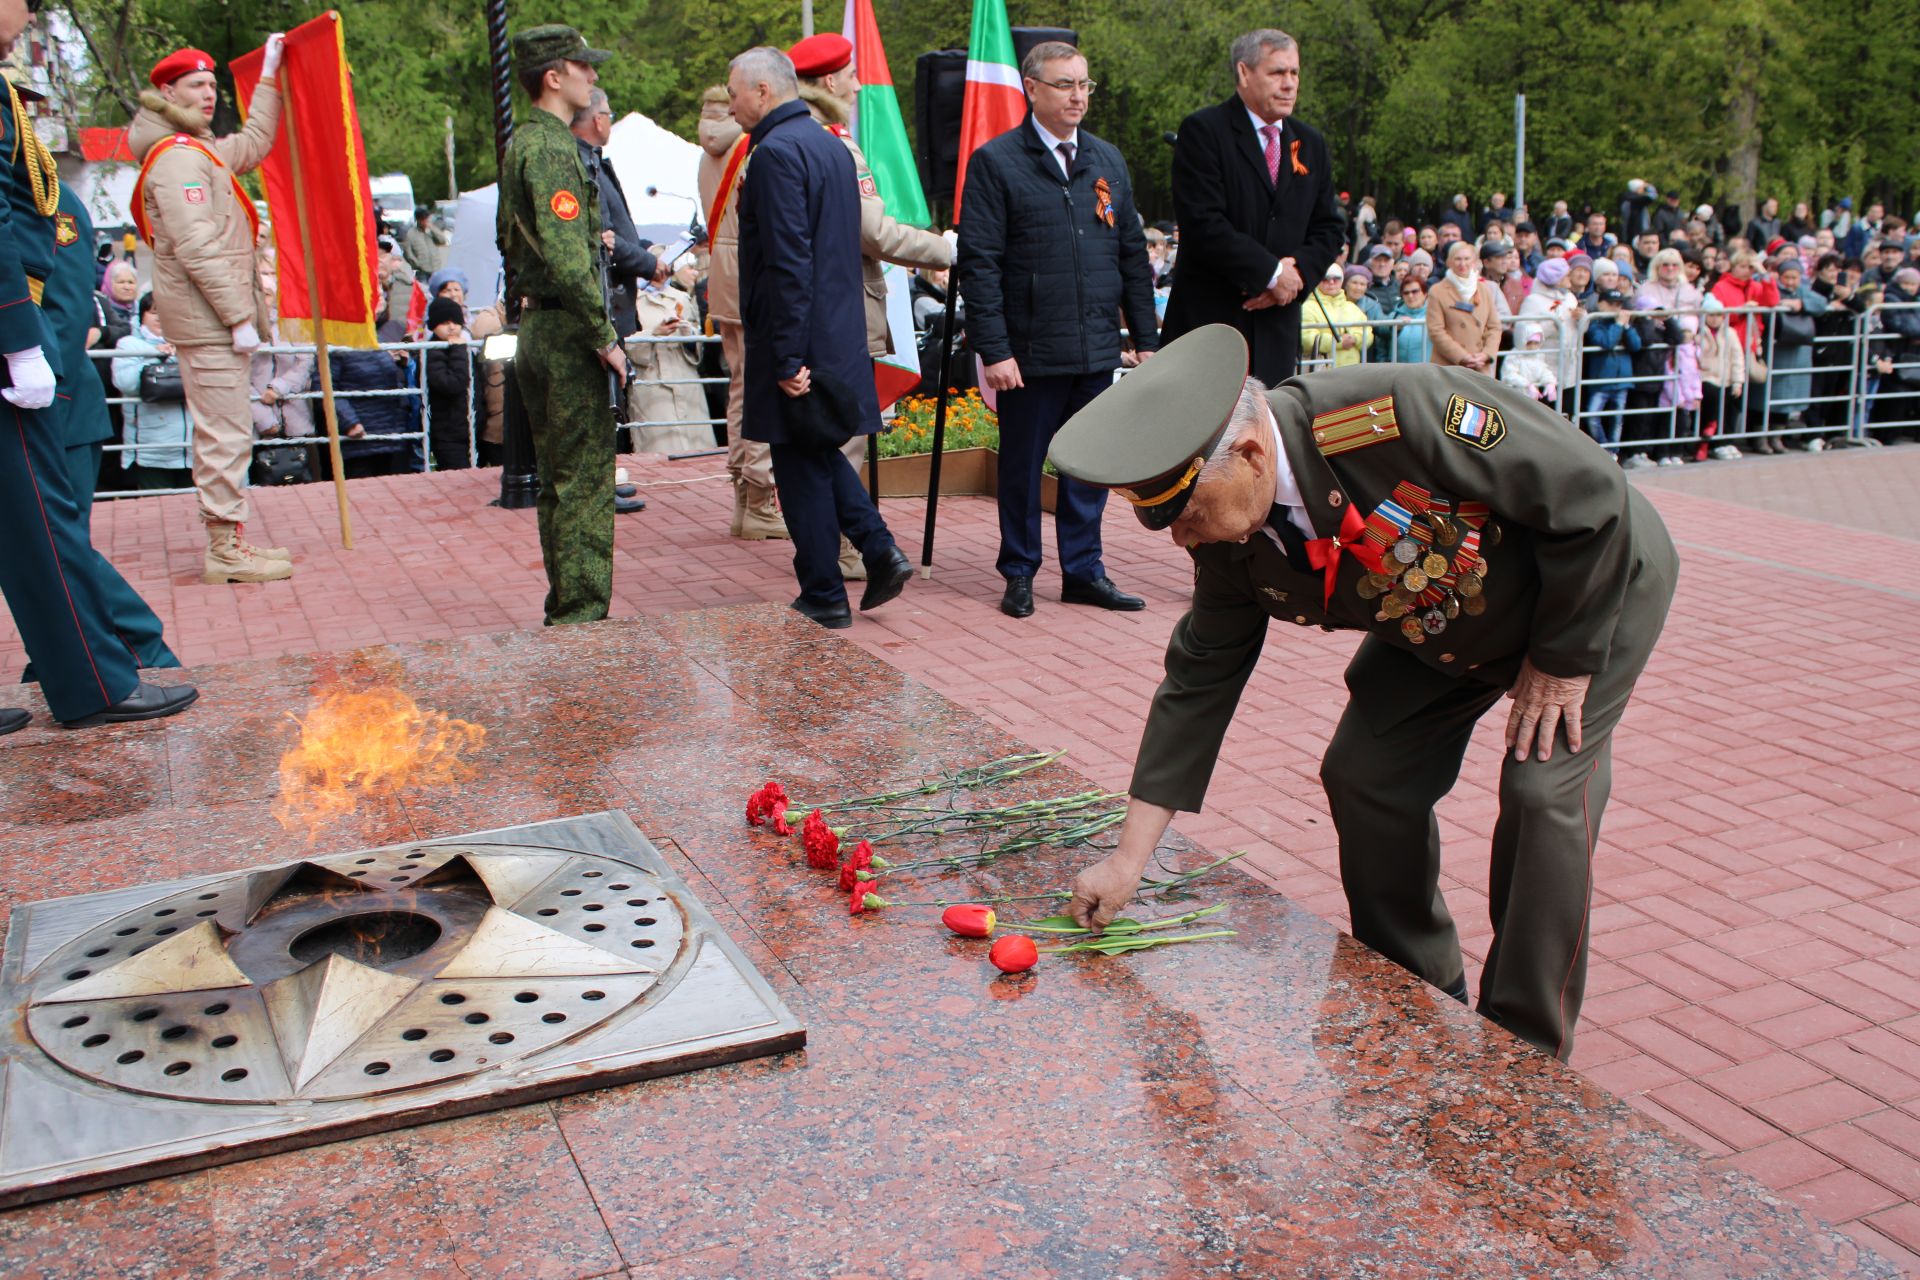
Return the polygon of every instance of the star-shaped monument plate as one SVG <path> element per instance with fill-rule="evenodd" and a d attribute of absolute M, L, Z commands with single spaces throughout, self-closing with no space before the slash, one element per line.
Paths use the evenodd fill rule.
<path fill-rule="evenodd" d="M 0 971 L 0 1000 L 17 1013 L 0 1032 L 0 1207 L 259 1154 L 799 1047 L 805 1030 L 624 814 L 608 813 L 421 844 L 342 854 L 211 877 L 29 904 L 13 912 Z"/>

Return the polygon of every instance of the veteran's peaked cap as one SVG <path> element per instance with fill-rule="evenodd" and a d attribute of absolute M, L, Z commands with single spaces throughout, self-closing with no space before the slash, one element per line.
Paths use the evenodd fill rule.
<path fill-rule="evenodd" d="M 1172 523 L 1186 506 L 1200 470 L 1220 439 L 1242 390 L 1248 370 L 1248 347 L 1239 331 L 1226 324 L 1210 324 L 1183 335 L 1126 375 L 1071 418 L 1056 434 L 1048 454 L 1057 471 L 1082 482 L 1120 491 L 1133 504 L 1136 516 L 1150 529 L 1163 529 Z"/>

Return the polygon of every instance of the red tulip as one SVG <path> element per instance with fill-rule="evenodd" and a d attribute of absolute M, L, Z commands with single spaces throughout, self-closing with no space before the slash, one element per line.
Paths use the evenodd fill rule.
<path fill-rule="evenodd" d="M 1028 971 L 1038 963 L 1038 950 L 1033 941 L 1024 935 L 1010 935 L 1001 938 L 994 943 L 989 952 L 989 961 L 1004 973 L 1015 974 Z"/>
<path fill-rule="evenodd" d="M 996 914 L 990 907 L 968 904 L 949 907 L 942 915 L 942 923 L 954 933 L 963 937 L 980 939 L 989 937 L 996 925 Z"/>

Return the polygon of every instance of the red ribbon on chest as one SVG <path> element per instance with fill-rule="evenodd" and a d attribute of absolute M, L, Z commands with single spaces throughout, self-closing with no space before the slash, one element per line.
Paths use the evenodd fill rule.
<path fill-rule="evenodd" d="M 1382 549 L 1365 538 L 1366 522 L 1351 502 L 1344 506 L 1340 532 L 1332 537 L 1313 539 L 1305 542 L 1305 550 L 1310 564 L 1315 569 L 1324 571 L 1324 605 L 1329 608 L 1336 587 L 1340 560 L 1343 551 L 1350 552 L 1370 572 L 1382 572 Z"/>

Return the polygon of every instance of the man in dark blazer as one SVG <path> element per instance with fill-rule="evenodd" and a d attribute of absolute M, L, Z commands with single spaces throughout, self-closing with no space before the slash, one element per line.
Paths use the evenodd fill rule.
<path fill-rule="evenodd" d="M 1280 31 L 1263 28 L 1236 39 L 1232 52 L 1237 96 L 1191 114 L 1180 127 L 1172 164 L 1172 184 L 1181 244 L 1162 330 L 1165 342 L 1209 323 L 1228 323 L 1242 332 L 1252 352 L 1252 374 L 1271 385 L 1293 375 L 1300 344 L 1300 305 L 1307 281 L 1318 281 L 1342 248 L 1342 227 L 1336 208 L 1329 153 L 1321 134 L 1291 118 L 1298 92 L 1300 61 L 1296 42 Z"/>
<path fill-rule="evenodd" d="M 1001 442 L 998 456 L 999 570 L 1006 582 L 1000 609 L 1016 619 L 1033 614 L 1032 582 L 1042 559 L 1040 485 L 1046 450 L 1059 426 L 1111 385 L 1115 367 L 1134 363 L 1157 348 L 1152 272 L 1125 162 L 1114 147 L 1080 128 L 1093 88 L 1085 57 L 1071 44 L 1052 40 L 1031 48 L 1021 66 L 1031 113 L 1021 125 L 985 143 L 968 162 L 963 219 L 959 223 L 958 263 L 971 343 L 983 362 L 984 383 L 997 392 Z M 1118 610 L 1141 610 L 1145 601 L 1116 589 L 1103 568 L 1100 528 L 1107 492 L 1061 477 L 1055 515 L 1064 602 Z M 1123 312 L 1134 351 L 1123 353 L 1118 320 Z"/>
<path fill-rule="evenodd" d="M 619 177 L 604 150 L 610 138 L 612 119 L 609 98 L 597 86 L 592 92 L 588 106 L 576 114 L 571 125 L 587 172 L 600 191 L 602 220 L 601 241 L 608 255 L 608 305 L 616 334 L 623 342 L 637 331 L 636 295 L 639 281 L 652 280 L 660 269 L 656 258 L 640 242 Z"/>
<path fill-rule="evenodd" d="M 825 627 L 842 630 L 852 624 L 837 548 L 843 533 L 860 553 L 869 578 L 859 607 L 867 611 L 899 596 L 911 574 L 911 564 L 897 546 L 874 504 L 838 446 L 851 436 L 874 434 L 880 427 L 877 393 L 867 341 L 860 233 L 861 195 L 851 157 L 840 140 L 816 123 L 800 100 L 793 63 L 778 49 L 760 46 L 733 59 L 728 84 L 733 115 L 750 134 L 752 149 L 739 195 L 739 243 L 745 350 L 743 435 L 770 445 L 775 483 L 792 542 L 800 593 L 792 607 Z"/>

